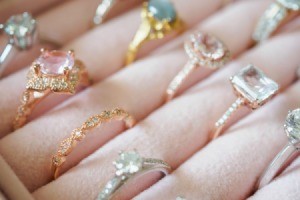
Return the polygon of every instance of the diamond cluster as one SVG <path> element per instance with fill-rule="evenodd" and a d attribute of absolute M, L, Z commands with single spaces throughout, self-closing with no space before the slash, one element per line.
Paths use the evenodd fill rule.
<path fill-rule="evenodd" d="M 204 33 L 200 32 L 198 32 L 191 35 L 190 36 L 189 40 L 186 41 L 184 47 L 188 55 L 193 62 L 194 63 L 202 66 L 206 66 L 213 69 L 218 68 L 222 66 L 229 60 L 230 56 L 230 52 L 226 46 L 226 45 L 222 43 L 219 39 L 209 34 Z"/>

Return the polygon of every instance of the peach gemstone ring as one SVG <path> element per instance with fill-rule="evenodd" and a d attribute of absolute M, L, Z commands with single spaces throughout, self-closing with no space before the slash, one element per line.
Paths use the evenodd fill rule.
<path fill-rule="evenodd" d="M 18 107 L 14 122 L 13 123 L 13 129 L 15 130 L 23 126 L 26 122 L 28 117 L 37 104 L 44 98 L 52 92 L 57 93 L 70 94 L 74 94 L 77 87 L 80 83 L 86 86 L 90 84 L 90 81 L 88 77 L 88 74 L 84 65 L 81 61 L 74 59 L 74 52 L 72 51 L 64 52 L 66 51 L 59 51 L 55 50 L 51 51 L 41 49 L 41 54 L 32 64 L 29 69 L 27 76 L 27 80 L 26 89 L 23 93 L 21 100 L 21 105 Z"/>
<path fill-rule="evenodd" d="M 230 57 L 230 52 L 224 43 L 214 36 L 212 35 L 200 32 L 198 32 L 191 35 L 185 43 L 184 48 L 189 57 L 188 61 L 181 71 L 175 76 L 169 85 L 166 92 L 166 101 L 170 101 L 175 95 L 178 90 L 184 81 L 196 68 L 200 66 L 204 66 L 209 68 L 213 70 L 218 69 L 224 65 L 228 61 Z"/>
<path fill-rule="evenodd" d="M 236 111 L 242 106 L 247 106 L 253 110 L 258 108 L 263 105 L 271 99 L 277 93 L 279 89 L 279 85 L 274 81 L 268 77 L 258 68 L 250 64 L 242 69 L 235 75 L 230 78 L 231 83 L 238 98 L 215 124 L 215 130 L 212 136 L 213 139 L 217 138 L 221 133 L 226 123 L 235 111 Z"/>
<path fill-rule="evenodd" d="M 74 129 L 69 137 L 65 139 L 61 142 L 57 152 L 56 153 L 52 158 L 52 168 L 54 172 L 54 176 L 55 180 L 60 174 L 59 171 L 66 160 L 67 155 L 68 156 L 79 141 L 83 140 L 87 133 L 93 129 L 105 123 L 107 123 L 113 120 L 121 120 L 125 122 L 125 124 L 126 128 L 130 128 L 134 126 L 136 122 L 136 121 L 133 116 L 131 116 L 128 112 L 124 110 L 119 108 L 115 108 L 115 109 L 107 111 L 104 111 L 97 115 L 92 116 L 85 121 L 81 127 Z"/>

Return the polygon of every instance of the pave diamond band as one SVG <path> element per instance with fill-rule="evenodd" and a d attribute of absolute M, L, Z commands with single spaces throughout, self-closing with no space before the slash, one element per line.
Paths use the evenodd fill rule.
<path fill-rule="evenodd" d="M 175 95 L 184 81 L 194 70 L 200 66 L 206 67 L 212 69 L 217 69 L 221 67 L 229 60 L 230 56 L 230 51 L 222 41 L 212 35 L 200 32 L 195 33 L 190 35 L 190 36 L 183 46 L 189 58 L 188 62 L 186 64 L 183 68 L 173 79 L 170 83 L 167 89 L 166 94 L 166 101 L 170 101 Z"/>
<path fill-rule="evenodd" d="M 93 19 L 93 23 L 94 25 L 98 25 L 102 23 L 109 10 L 111 9 L 116 2 L 116 0 L 102 0 L 102 1 L 98 6 L 96 10 L 95 15 Z"/>
<path fill-rule="evenodd" d="M 259 20 L 254 31 L 253 36 L 253 40 L 258 43 L 262 42 L 269 38 L 276 30 L 288 16 L 289 15 L 291 11 L 299 11 L 299 7 L 300 1 L 298 0 L 277 0 L 277 1 L 271 4 L 266 10 Z"/>
<path fill-rule="evenodd" d="M 65 162 L 67 157 L 72 151 L 78 142 L 82 141 L 86 134 L 97 127 L 105 123 L 107 123 L 113 120 L 121 120 L 125 122 L 126 129 L 132 127 L 135 123 L 135 119 L 129 113 L 122 109 L 117 108 L 115 109 L 101 112 L 99 115 L 94 115 L 84 122 L 82 126 L 73 130 L 70 136 L 62 141 L 57 152 L 52 158 L 52 166 L 54 173 L 54 178 L 56 179 L 60 174 L 59 175 L 59 170 Z"/>
<path fill-rule="evenodd" d="M 255 109 L 263 105 L 273 97 L 277 93 L 279 89 L 279 85 L 274 81 L 268 77 L 258 68 L 252 65 L 248 65 L 242 69 L 235 75 L 230 78 L 233 87 L 238 97 L 236 101 L 232 105 L 215 124 L 215 129 L 213 132 L 212 139 L 217 138 L 221 133 L 224 127 L 230 116 L 235 112 L 243 105 L 247 106 L 252 109 Z"/>
<path fill-rule="evenodd" d="M 104 188 L 102 188 L 96 200 L 108 200 L 115 196 L 116 194 L 123 185 L 128 183 L 131 179 L 136 178 L 148 173 L 157 171 L 161 172 L 165 175 L 169 174 L 172 168 L 165 162 L 163 160 L 151 158 L 144 158 L 139 155 L 136 151 L 130 151 L 126 152 L 122 152 L 119 154 L 119 158 L 112 163 L 115 165 L 116 171 L 115 176 L 111 179 L 105 184 Z"/>
<path fill-rule="evenodd" d="M 272 181 L 279 172 L 283 170 L 281 169 L 288 164 L 288 163 L 293 160 L 290 159 L 294 153 L 298 150 L 300 150 L 300 108 L 299 108 L 292 111 L 289 111 L 288 116 L 287 114 L 285 125 L 284 123 L 284 128 L 287 134 L 289 141 L 287 145 L 277 154 L 260 178 L 257 184 L 257 188 L 259 189 L 263 187 Z"/>

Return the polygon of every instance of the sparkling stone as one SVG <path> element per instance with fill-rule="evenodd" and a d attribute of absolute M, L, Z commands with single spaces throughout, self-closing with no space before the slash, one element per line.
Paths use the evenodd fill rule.
<path fill-rule="evenodd" d="M 220 40 L 213 36 L 208 34 L 199 33 L 193 36 L 195 50 L 199 53 L 201 57 L 203 57 L 207 59 L 212 59 L 216 60 L 221 58 L 223 57 L 225 53 L 224 46 Z"/>
<path fill-rule="evenodd" d="M 289 137 L 290 137 L 295 140 L 300 141 L 300 109 L 298 108 L 288 113 L 285 124 L 285 129 Z"/>
<path fill-rule="evenodd" d="M 4 30 L 8 35 L 13 35 L 17 37 L 24 37 L 27 35 L 25 34 L 31 33 L 35 30 L 36 24 L 36 22 L 29 13 L 25 12 L 25 13 L 18 15 L 11 16 L 7 21 L 5 25 Z"/>
<path fill-rule="evenodd" d="M 300 9 L 300 0 L 278 0 L 276 1 L 288 8 L 292 10 L 295 10 L 296 11 Z"/>
<path fill-rule="evenodd" d="M 278 84 L 271 79 L 266 76 L 261 70 L 256 67 L 253 66 L 253 65 L 249 65 L 244 68 L 236 75 L 232 77 L 231 81 L 233 85 L 233 86 L 240 94 L 241 95 L 251 103 L 252 108 L 255 108 L 263 104 L 277 92 L 279 88 Z"/>
<path fill-rule="evenodd" d="M 148 8 L 149 12 L 151 12 L 156 19 L 160 21 L 165 20 L 166 20 L 169 22 L 173 22 L 176 18 L 176 12 L 174 7 L 172 3 L 168 0 L 150 0 L 148 4 Z"/>
<path fill-rule="evenodd" d="M 60 75 L 64 73 L 64 70 L 65 68 L 71 70 L 74 64 L 74 59 L 72 55 L 66 52 L 62 51 L 58 51 L 54 50 L 55 51 L 47 51 L 43 52 L 41 56 L 35 61 L 35 63 L 40 65 L 41 67 L 41 72 L 44 74 L 56 75 Z"/>
<path fill-rule="evenodd" d="M 132 174 L 138 172 L 142 167 L 142 158 L 138 153 L 134 151 L 129 151 L 131 152 L 124 152 L 120 154 L 118 160 L 114 161 L 116 162 L 114 163 L 117 170 L 118 175 L 125 174 Z"/>
<path fill-rule="evenodd" d="M 12 39 L 15 46 L 22 49 L 25 49 L 29 47 L 33 44 L 35 33 L 34 35 L 36 28 L 36 22 L 29 13 L 25 12 L 23 14 L 11 16 L 7 21 L 5 25 L 4 26 L 4 32 Z"/>

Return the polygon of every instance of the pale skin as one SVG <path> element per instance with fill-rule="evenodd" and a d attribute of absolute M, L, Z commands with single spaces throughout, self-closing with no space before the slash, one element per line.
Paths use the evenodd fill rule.
<path fill-rule="evenodd" d="M 250 49 L 252 30 L 258 18 L 271 1 L 244 1 L 230 5 L 226 9 L 217 11 L 222 1 L 207 1 L 191 0 L 187 6 L 184 0 L 174 0 L 175 6 L 182 17 L 189 27 L 197 25 L 196 29 L 216 35 L 227 45 L 233 55 L 233 60 L 222 69 L 215 72 L 201 67 L 188 79 L 179 92 L 179 96 L 168 104 L 164 104 L 165 90 L 172 79 L 188 60 L 181 44 L 188 34 L 167 40 L 156 41 L 145 46 L 140 55 L 144 59 L 120 71 L 124 60 L 124 53 L 139 23 L 139 8 L 129 11 L 120 17 L 90 31 L 80 29 L 75 37 L 70 34 L 69 39 L 62 39 L 63 49 L 74 49 L 78 58 L 84 61 L 94 81 L 93 86 L 69 98 L 51 98 L 37 109 L 28 125 L 10 134 L 11 122 L 19 102 L 19 97 L 24 88 L 26 69 L 19 69 L 27 65 L 20 60 L 18 70 L 0 81 L 0 105 L 6 105 L 0 107 L 0 130 L 1 134 L 0 147 L 1 154 L 27 188 L 31 191 L 36 199 L 95 199 L 100 188 L 113 176 L 114 170 L 112 163 L 119 151 L 137 149 L 142 156 L 164 159 L 175 171 L 157 183 L 156 176 L 147 176 L 139 184 L 140 192 L 134 199 L 174 199 L 178 196 L 183 196 L 188 199 L 244 199 L 252 195 L 252 199 L 295 199 L 299 194 L 299 158 L 279 178 L 257 192 L 253 194 L 255 182 L 264 169 L 287 141 L 283 128 L 284 119 L 289 110 L 299 107 L 300 97 L 300 83 L 296 81 L 296 70 L 299 65 L 300 33 L 296 23 L 292 23 L 264 44 Z M 235 99 L 228 78 L 249 62 L 258 66 L 270 77 L 280 84 L 282 93 L 262 108 L 252 112 L 244 108 L 234 115 L 223 135 L 219 138 L 209 143 L 209 135 L 215 122 Z M 69 157 L 62 170 L 63 175 L 53 182 L 50 167 L 51 155 L 55 152 L 60 141 L 68 136 L 74 128 L 78 127 L 90 116 L 115 107 L 120 107 L 131 113 L 140 122 L 127 132 L 121 122 L 114 122 L 89 134 L 83 142 L 79 144 Z M 38 15 L 40 19 L 49 20 L 60 10 L 61 5 Z M 129 185 L 120 195 L 121 199 L 132 199 L 137 192 Z M 127 27 L 122 32 L 114 31 L 120 27 Z M 141 193 L 151 184 L 155 185 Z M 80 22 L 84 28 L 87 22 Z M 38 54 L 29 54 L 34 57 Z"/>

